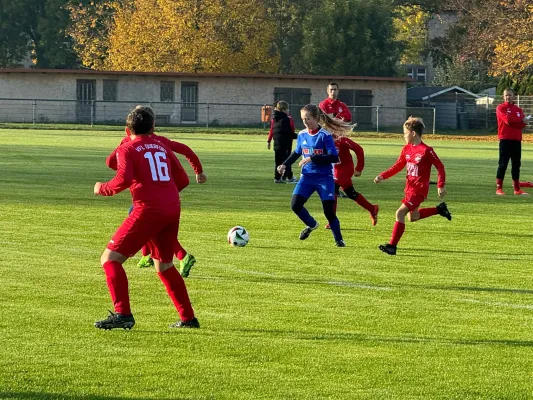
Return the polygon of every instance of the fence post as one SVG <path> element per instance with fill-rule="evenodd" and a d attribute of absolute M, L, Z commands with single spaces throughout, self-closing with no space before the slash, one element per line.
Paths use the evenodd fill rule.
<path fill-rule="evenodd" d="M 94 106 L 95 108 L 94 100 L 91 100 L 91 115 L 90 126 L 93 126 L 94 122 Z"/>
<path fill-rule="evenodd" d="M 379 112 L 380 106 L 377 106 L 376 109 L 376 133 L 379 133 L 379 117 L 380 113 Z"/>
<path fill-rule="evenodd" d="M 209 109 L 210 107 L 208 102 L 206 105 L 206 128 L 209 128 Z"/>
<path fill-rule="evenodd" d="M 520 107 L 520 95 L 517 95 L 517 106 Z"/>
<path fill-rule="evenodd" d="M 33 100 L 32 103 L 32 124 L 35 125 L 36 121 L 36 100 Z"/>
<path fill-rule="evenodd" d="M 489 126 L 489 120 L 488 122 L 489 114 L 489 97 L 487 93 L 486 98 L 486 128 L 490 127 Z"/>
<path fill-rule="evenodd" d="M 436 134 L 436 109 L 434 106 L 433 111 L 433 132 L 431 133 Z"/>

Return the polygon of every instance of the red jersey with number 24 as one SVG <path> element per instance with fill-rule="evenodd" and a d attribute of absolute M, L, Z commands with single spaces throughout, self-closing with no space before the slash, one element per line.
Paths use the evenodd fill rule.
<path fill-rule="evenodd" d="M 405 167 L 407 174 L 405 191 L 406 195 L 422 195 L 425 199 L 429 191 L 429 184 L 432 164 L 435 166 L 438 172 L 438 179 L 437 186 L 441 189 L 445 184 L 445 172 L 444 165 L 438 157 L 433 148 L 422 142 L 418 145 L 408 144 L 404 146 L 400 155 L 396 162 L 391 168 L 380 174 L 385 180 L 397 174 Z"/>
<path fill-rule="evenodd" d="M 134 208 L 156 210 L 162 214 L 171 214 L 179 210 L 179 195 L 178 190 L 172 179 L 172 173 L 171 169 L 173 152 L 160 142 L 157 138 L 146 135 L 141 135 L 119 147 L 117 151 L 117 172 L 115 177 L 108 182 L 102 184 L 99 193 L 104 196 L 112 196 L 130 187 Z"/>

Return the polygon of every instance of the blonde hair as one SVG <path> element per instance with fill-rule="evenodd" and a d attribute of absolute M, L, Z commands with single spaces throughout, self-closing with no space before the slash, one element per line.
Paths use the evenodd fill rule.
<path fill-rule="evenodd" d="M 279 111 L 288 111 L 289 109 L 289 104 L 285 101 L 281 100 L 276 103 L 275 109 Z"/>
<path fill-rule="evenodd" d="M 423 134 L 425 127 L 423 120 L 419 117 L 410 116 L 405 122 L 402 126 L 410 131 L 415 131 L 420 137 Z"/>
<path fill-rule="evenodd" d="M 301 109 L 302 112 L 309 112 L 312 117 L 318 120 L 319 124 L 332 134 L 334 138 L 338 138 L 343 136 L 347 133 L 350 132 L 355 125 L 346 122 L 340 119 L 332 118 L 321 110 L 317 105 L 312 104 L 308 104 Z"/>

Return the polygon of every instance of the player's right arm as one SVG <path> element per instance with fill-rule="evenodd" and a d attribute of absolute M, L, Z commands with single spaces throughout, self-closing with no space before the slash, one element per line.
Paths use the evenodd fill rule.
<path fill-rule="evenodd" d="M 395 175 L 401 171 L 403 170 L 403 169 L 406 165 L 406 160 L 403 148 L 402 151 L 399 157 L 393 166 L 392 166 L 387 170 L 379 174 L 374 180 L 374 182 L 378 183 L 382 180 L 387 179 Z"/>
<path fill-rule="evenodd" d="M 507 106 L 503 103 L 497 106 L 496 113 L 497 119 L 502 121 L 505 125 L 512 126 L 518 128 L 522 128 L 526 126 L 523 121 L 523 116 L 517 116 L 512 112 L 507 114 Z"/>
<path fill-rule="evenodd" d="M 134 175 L 134 169 L 132 156 L 130 152 L 133 147 L 127 147 L 124 149 L 118 149 L 117 154 L 118 168 L 115 177 L 108 182 L 102 183 L 97 194 L 104 196 L 112 196 L 130 187 L 133 181 Z"/>
<path fill-rule="evenodd" d="M 125 136 L 120 143 L 106 159 L 106 165 L 110 168 L 116 171 L 117 169 L 117 159 L 116 154 L 121 145 L 130 141 L 130 140 L 129 136 Z"/>
<path fill-rule="evenodd" d="M 271 120 L 269 133 L 267 139 L 267 149 L 270 149 L 270 144 L 273 138 L 273 131 L 274 123 L 274 119 L 272 118 Z"/>

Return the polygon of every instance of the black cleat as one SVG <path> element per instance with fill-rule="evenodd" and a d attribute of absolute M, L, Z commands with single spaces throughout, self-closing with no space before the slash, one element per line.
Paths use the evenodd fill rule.
<path fill-rule="evenodd" d="M 339 247 L 346 247 L 346 245 L 344 241 L 345 240 L 340 239 L 342 240 L 336 241 L 336 246 Z"/>
<path fill-rule="evenodd" d="M 131 329 L 135 325 L 135 321 L 133 315 L 125 315 L 109 311 L 110 315 L 104 320 L 95 322 L 94 325 L 97 328 L 107 330 L 122 328 L 123 329 Z"/>
<path fill-rule="evenodd" d="M 396 255 L 397 250 L 397 246 L 389 244 L 385 244 L 383 245 L 379 245 L 379 249 L 383 252 L 388 254 L 389 255 Z"/>
<path fill-rule="evenodd" d="M 184 321 L 180 320 L 175 323 L 170 325 L 169 327 L 172 328 L 200 328 L 200 326 L 199 322 L 196 317 L 189 321 Z"/>
<path fill-rule="evenodd" d="M 437 210 L 439 215 L 444 217 L 450 221 L 452 220 L 452 216 L 450 212 L 447 207 L 446 203 L 444 202 L 442 202 L 436 206 Z"/>
<path fill-rule="evenodd" d="M 304 240 L 308 238 L 310 236 L 311 232 L 317 229 L 319 225 L 317 221 L 315 227 L 312 228 L 308 226 L 302 230 L 299 236 L 300 241 L 301 240 Z"/>

